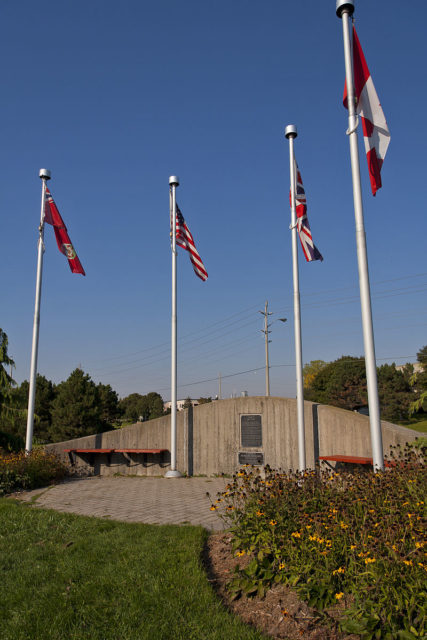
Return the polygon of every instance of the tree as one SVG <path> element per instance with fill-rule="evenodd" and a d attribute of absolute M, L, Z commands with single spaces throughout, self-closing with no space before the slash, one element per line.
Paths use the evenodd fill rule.
<path fill-rule="evenodd" d="M 36 386 L 34 412 L 34 435 L 36 439 L 45 442 L 50 442 L 50 427 L 52 423 L 52 403 L 56 396 L 55 385 L 44 376 L 37 374 L 36 379 Z M 25 436 L 27 419 L 27 412 L 29 392 L 29 382 L 25 379 L 18 388 L 12 390 L 12 394 L 11 403 L 12 407 L 9 425 L 9 431 L 23 437 Z"/>
<path fill-rule="evenodd" d="M 411 416 L 416 413 L 422 411 L 427 411 L 427 345 L 422 347 L 417 354 L 417 360 L 421 366 L 421 371 L 416 372 L 412 377 L 412 382 L 419 397 L 411 403 L 408 413 Z"/>
<path fill-rule="evenodd" d="M 117 392 L 113 390 L 111 386 L 100 383 L 97 386 L 99 397 L 101 412 L 101 420 L 104 424 L 106 428 L 112 428 L 122 414 L 122 411 L 119 405 L 119 400 Z"/>
<path fill-rule="evenodd" d="M 8 338 L 6 333 L 0 328 L 0 415 L 3 413 L 7 413 L 11 395 L 12 386 L 14 382 L 11 376 L 7 372 L 5 366 L 14 366 L 14 361 L 8 356 Z"/>
<path fill-rule="evenodd" d="M 154 419 L 160 417 L 164 414 L 164 403 L 161 395 L 156 392 L 151 392 L 144 396 L 144 404 L 142 414 L 144 421 Z"/>
<path fill-rule="evenodd" d="M 413 398 L 413 392 L 410 385 L 409 378 L 404 371 L 397 370 L 394 363 L 390 365 L 386 364 L 380 366 L 377 370 L 379 399 L 382 419 L 391 421 L 396 420 L 402 420 L 406 418 L 410 404 Z"/>
<path fill-rule="evenodd" d="M 94 434 L 102 431 L 105 425 L 102 420 L 102 406 L 97 387 L 88 374 L 77 368 L 72 372 L 67 380 L 59 384 L 57 388 L 57 394 L 52 405 L 52 423 L 49 429 L 49 434 L 54 442 Z"/>
<path fill-rule="evenodd" d="M 142 414 L 144 405 L 144 396 L 138 393 L 133 393 L 128 396 L 124 398 L 119 401 L 119 405 L 124 419 L 136 422 Z"/>
<path fill-rule="evenodd" d="M 199 405 L 212 402 L 212 397 L 200 397 L 198 400 Z"/>
<path fill-rule="evenodd" d="M 162 397 L 156 392 L 151 392 L 145 395 L 134 393 L 120 400 L 120 406 L 123 412 L 124 419 L 135 421 L 141 419 L 144 421 L 150 420 L 162 416 L 164 413 L 164 405 Z"/>
<path fill-rule="evenodd" d="M 304 387 L 306 389 L 310 388 L 316 376 L 328 363 L 322 360 L 314 360 L 309 363 L 304 365 L 303 369 L 303 373 Z"/>
<path fill-rule="evenodd" d="M 306 399 L 343 408 L 350 410 L 354 410 L 367 405 L 367 390 L 365 364 L 364 358 L 358 358 L 350 356 L 342 356 L 342 357 L 326 365 L 317 373 L 312 382 L 310 387 L 306 392 Z"/>

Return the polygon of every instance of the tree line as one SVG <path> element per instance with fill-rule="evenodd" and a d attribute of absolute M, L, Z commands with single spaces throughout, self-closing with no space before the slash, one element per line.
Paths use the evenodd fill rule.
<path fill-rule="evenodd" d="M 303 372 L 304 380 L 304 399 L 350 410 L 358 410 L 368 405 L 368 399 L 365 361 L 363 357 L 343 356 L 332 362 L 327 362 L 320 360 L 312 361 L 304 366 Z M 398 369 L 395 364 L 387 364 L 377 367 L 378 389 L 382 420 L 403 422 L 415 413 L 427 411 L 427 346 L 423 346 L 417 354 L 417 361 L 419 365 L 419 371 L 415 371 L 413 364 L 407 364 Z"/>
<path fill-rule="evenodd" d="M 36 441 L 42 443 L 57 442 L 102 432 L 139 420 L 146 421 L 165 415 L 163 399 L 159 393 L 151 392 L 145 395 L 133 393 L 121 400 L 111 386 L 100 383 L 96 384 L 81 368 L 76 368 L 65 381 L 55 384 L 44 376 L 37 375 L 36 383 L 34 436 Z M 368 405 L 365 362 L 363 357 L 343 356 L 332 362 L 317 360 L 306 364 L 304 368 L 304 395 L 305 399 L 350 410 L 357 410 Z M 420 371 L 414 371 L 413 365 L 407 364 L 401 369 L 392 364 L 386 364 L 377 368 L 381 417 L 386 420 L 401 422 L 414 413 L 427 412 L 427 345 L 416 354 Z M 15 365 L 8 353 L 8 341 L 6 333 L 0 328 L 0 432 L 14 438 L 25 439 L 29 385 L 28 380 L 16 385 L 6 369 Z M 199 404 L 211 402 L 212 398 L 199 398 Z M 185 406 L 191 406 L 191 399 L 187 398 Z"/>

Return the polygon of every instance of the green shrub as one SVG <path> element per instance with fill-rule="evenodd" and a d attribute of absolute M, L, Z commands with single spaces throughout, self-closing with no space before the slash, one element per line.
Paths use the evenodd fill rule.
<path fill-rule="evenodd" d="M 31 489 L 44 486 L 50 483 L 59 481 L 63 479 L 67 472 L 66 468 L 54 454 L 48 453 L 41 449 L 37 449 L 26 455 L 23 450 L 18 453 L 6 454 L 0 454 L 0 496 L 20 490 Z"/>
<path fill-rule="evenodd" d="M 359 634 L 364 639 L 390 640 L 396 638 L 414 640 L 425 636 L 426 628 L 426 507 L 424 503 L 426 493 L 425 450 L 408 448 L 396 457 L 395 466 L 381 473 L 366 472 L 354 473 L 322 473 L 318 470 L 291 475 L 265 468 L 265 478 L 253 467 L 242 468 L 211 508 L 220 510 L 231 529 L 235 556 L 246 556 L 244 568 L 238 566 L 229 586 L 235 598 L 242 594 L 262 596 L 274 583 L 284 583 L 294 588 L 301 598 L 320 611 L 341 601 L 347 607 L 340 621 L 343 631 Z"/>

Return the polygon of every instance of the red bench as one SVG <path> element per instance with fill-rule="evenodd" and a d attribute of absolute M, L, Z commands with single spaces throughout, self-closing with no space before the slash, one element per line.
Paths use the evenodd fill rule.
<path fill-rule="evenodd" d="M 367 465 L 373 466 L 373 458 L 371 457 L 352 456 L 337 454 L 332 455 L 322 456 L 317 457 L 319 461 L 325 461 L 328 465 L 329 461 L 332 461 L 346 463 L 354 464 Z M 396 464 L 392 461 L 385 460 L 384 463 L 385 467 L 391 467 Z"/>
<path fill-rule="evenodd" d="M 75 465 L 75 454 L 89 454 L 90 456 L 89 462 L 93 467 L 94 463 L 94 458 L 95 454 L 107 454 L 107 466 L 110 466 L 111 462 L 111 454 L 115 453 L 130 454 L 144 454 L 144 463 L 146 460 L 146 454 L 161 455 L 169 450 L 167 449 L 147 449 L 125 448 L 74 448 L 72 449 L 65 449 L 64 452 L 68 453 L 71 464 Z"/>

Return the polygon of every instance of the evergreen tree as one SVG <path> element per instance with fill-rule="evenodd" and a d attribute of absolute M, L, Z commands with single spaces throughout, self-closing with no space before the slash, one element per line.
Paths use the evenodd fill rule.
<path fill-rule="evenodd" d="M 97 387 L 88 374 L 77 368 L 71 374 L 68 379 L 57 386 L 55 398 L 52 405 L 52 423 L 49 429 L 49 433 L 53 442 L 76 438 L 97 433 L 103 430 L 105 424 L 102 420 L 102 405 Z"/>
<path fill-rule="evenodd" d="M 7 373 L 6 368 L 8 366 L 14 366 L 14 361 L 8 356 L 8 338 L 6 333 L 0 328 L 0 417 L 3 414 L 7 414 L 9 408 L 12 386 L 14 382 L 11 376 Z"/>
<path fill-rule="evenodd" d="M 119 400 L 117 392 L 113 390 L 111 386 L 100 383 L 97 386 L 101 408 L 101 419 L 105 426 L 105 428 L 111 429 L 120 417 L 123 414 L 119 405 Z"/>

